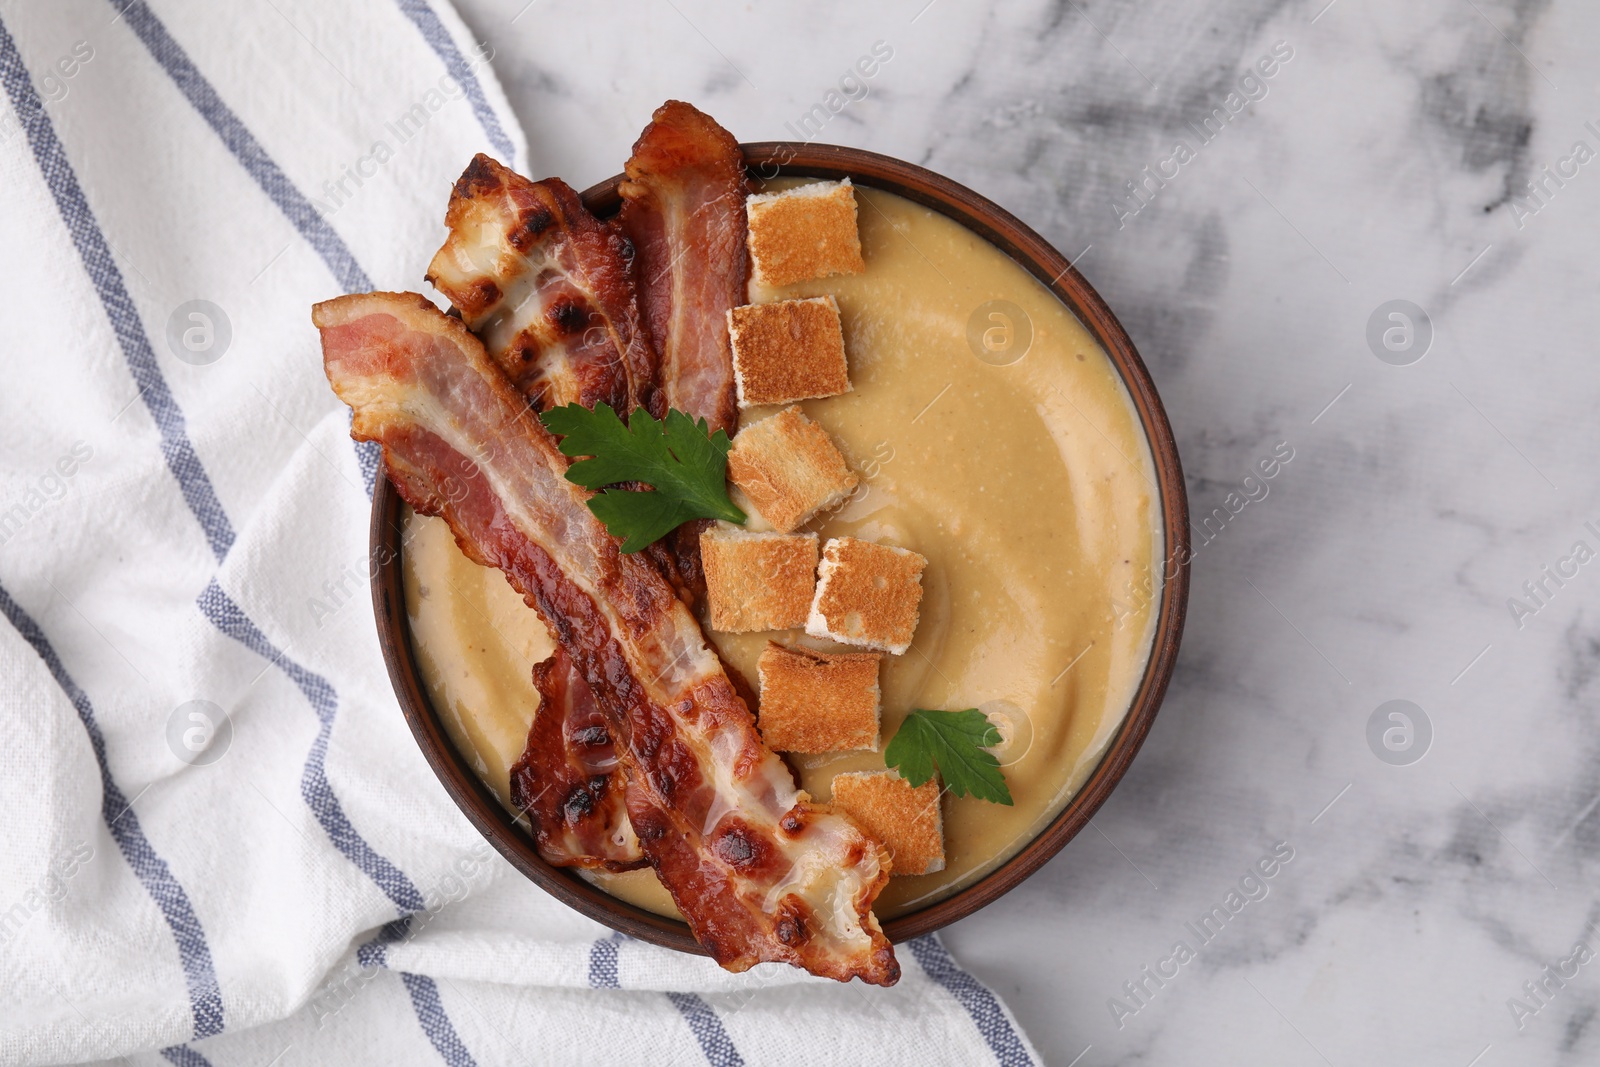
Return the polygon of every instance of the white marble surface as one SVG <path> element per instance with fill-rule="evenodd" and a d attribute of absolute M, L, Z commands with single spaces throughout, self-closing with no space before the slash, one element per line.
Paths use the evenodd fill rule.
<path fill-rule="evenodd" d="M 602 5 L 516 0 L 463 0 L 463 15 L 484 40 L 531 138 L 536 168 L 582 185 L 614 172 L 651 108 L 670 95 L 694 100 L 747 140 L 778 138 L 880 39 L 894 56 L 817 138 L 895 154 L 943 172 L 1002 202 L 1074 257 L 1120 315 L 1154 374 L 1177 432 L 1196 518 L 1219 506 L 1279 441 L 1294 448 L 1294 460 L 1197 555 L 1184 651 L 1166 705 L 1132 771 L 1086 832 L 1017 892 L 946 933 L 959 957 L 1006 996 L 1050 1064 L 1569 1064 L 1600 1062 L 1600 959 L 1583 966 L 1543 1004 L 1522 988 L 1594 935 L 1600 854 L 1600 562 L 1584 566 L 1534 614 L 1515 619 L 1506 602 L 1582 542 L 1600 551 L 1595 449 L 1598 162 L 1580 167 L 1530 215 L 1507 198 L 1584 143 L 1600 151 L 1600 9 L 1579 1 L 1434 0 L 1407 6 L 1372 0 L 1012 3 L 1000 10 L 952 0 L 733 7 L 694 0 Z M 1260 96 L 1133 217 L 1117 218 L 1122 184 L 1162 160 L 1278 41 L 1293 49 Z M 1380 362 L 1364 338 L 1370 314 L 1392 298 L 1420 304 L 1436 331 L 1427 356 L 1409 367 Z M 1415 701 L 1434 727 L 1426 758 L 1405 767 L 1380 762 L 1365 738 L 1369 716 L 1390 699 Z M 1207 946 L 1187 930 L 1280 841 L 1294 856 Z M 1108 1003 L 1182 940 L 1200 951 L 1119 1026 Z"/>

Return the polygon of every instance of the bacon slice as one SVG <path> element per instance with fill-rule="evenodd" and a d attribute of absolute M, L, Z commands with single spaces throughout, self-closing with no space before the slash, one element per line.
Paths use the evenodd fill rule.
<path fill-rule="evenodd" d="M 430 266 L 429 279 L 448 297 L 512 381 L 538 411 L 574 401 L 588 407 L 605 401 L 626 417 L 636 403 L 650 400 L 647 375 L 653 372 L 655 353 L 647 347 L 636 309 L 627 242 L 592 218 L 562 182 L 531 182 L 485 155 L 476 156 L 455 185 L 447 212 L 448 238 Z M 626 818 L 621 780 L 608 787 L 608 774 L 585 770 L 593 755 L 582 742 L 591 716 L 599 716 L 585 683 L 566 684 L 560 672 L 541 667 L 535 672 L 542 699 L 511 784 L 523 792 L 512 801 L 529 816 L 542 857 L 556 865 L 625 869 L 645 863 Z M 698 563 L 698 523 L 687 554 L 673 537 L 651 546 L 647 554 L 692 608 L 703 594 L 704 578 Z M 574 297 L 574 275 L 601 280 L 588 294 Z M 571 331 L 583 322 L 616 322 L 610 331 L 591 325 L 574 341 Z M 623 336 L 629 339 L 635 371 L 616 352 Z M 552 271 L 550 262 L 578 267 Z"/>
<path fill-rule="evenodd" d="M 634 145 L 619 192 L 625 201 L 617 222 L 634 246 L 638 293 L 657 353 L 661 388 L 668 406 L 707 420 L 711 429 L 735 434 L 739 420 L 726 311 L 747 302 L 746 185 L 743 156 L 734 137 L 707 115 L 682 101 L 668 101 L 659 108 Z M 705 586 L 699 551 L 700 533 L 708 523 L 693 521 L 649 549 L 657 565 L 693 607 L 703 597 Z"/>
<path fill-rule="evenodd" d="M 603 401 L 624 414 L 638 403 L 654 404 L 656 357 L 638 317 L 629 245 L 612 228 L 591 216 L 572 189 L 555 177 L 534 183 L 481 153 L 472 160 L 453 188 L 446 216 L 449 236 L 431 261 L 426 279 L 448 298 L 509 378 L 541 410 L 576 402 L 588 407 Z"/>
<path fill-rule="evenodd" d="M 619 192 L 625 201 L 617 223 L 634 245 L 640 301 L 656 349 L 667 405 L 708 421 L 711 428 L 735 433 L 738 417 L 726 311 L 746 303 L 746 187 L 743 157 L 735 138 L 708 116 L 686 103 L 671 100 L 659 107 L 634 146 Z"/>
<path fill-rule="evenodd" d="M 890 985 L 900 969 L 870 907 L 888 878 L 888 854 L 846 817 L 809 801 L 780 759 L 761 743 L 752 720 L 691 614 L 649 562 L 624 553 L 584 505 L 588 494 L 565 479 L 566 459 L 467 328 L 415 294 L 374 293 L 343 297 L 317 305 L 312 318 L 322 332 L 326 372 L 335 391 L 353 409 L 352 436 L 381 442 L 390 479 L 416 510 L 445 517 L 469 558 L 498 568 L 539 613 L 589 685 L 607 720 L 626 779 L 628 814 L 649 859 L 699 941 L 723 967 L 738 971 L 763 961 L 785 961 L 826 977 Z"/>
<path fill-rule="evenodd" d="M 540 855 L 552 864 L 624 871 L 648 865 L 626 811 L 624 778 L 615 772 L 619 763 L 607 721 L 588 685 L 567 654 L 559 648 L 549 659 L 533 667 L 533 681 L 542 698 L 531 725 L 524 754 L 510 771 L 512 805 L 529 816 Z"/>
<path fill-rule="evenodd" d="M 430 264 L 428 279 L 448 297 L 519 391 L 540 411 L 573 402 L 589 407 L 604 401 L 626 417 L 633 406 L 652 395 L 655 357 L 638 319 L 627 242 L 590 215 L 569 187 L 557 179 L 534 183 L 481 153 L 472 160 L 454 187 L 446 215 L 449 236 Z M 646 864 L 624 807 L 624 782 L 611 774 L 617 763 L 608 737 L 600 746 L 589 741 L 594 731 L 606 732 L 591 692 L 564 655 L 533 669 L 540 698 L 524 753 L 512 770 L 512 804 L 529 816 L 539 853 L 551 864 L 625 870 Z"/>

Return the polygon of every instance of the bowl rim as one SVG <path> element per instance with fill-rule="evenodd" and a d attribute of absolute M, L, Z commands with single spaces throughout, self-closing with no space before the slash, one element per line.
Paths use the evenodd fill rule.
<path fill-rule="evenodd" d="M 950 179 L 903 160 L 857 148 L 774 140 L 741 144 L 747 171 L 754 178 L 799 177 L 833 180 L 849 177 L 854 183 L 890 192 L 935 210 L 989 241 L 1048 288 L 1076 315 L 1111 359 L 1136 409 L 1154 464 L 1164 538 L 1158 616 L 1144 673 L 1123 720 L 1083 784 L 1048 824 L 1004 863 L 946 898 L 883 922 L 885 936 L 898 943 L 938 930 L 987 906 L 1033 874 L 1079 833 L 1121 780 L 1149 732 L 1171 679 L 1180 644 L 1188 597 L 1190 547 L 1187 496 L 1175 438 L 1152 379 L 1130 338 L 1105 302 L 1069 260 L 1023 222 L 992 201 Z M 609 895 L 569 869 L 552 866 L 539 857 L 533 841 L 456 750 L 428 696 L 413 652 L 404 595 L 402 501 L 385 475 L 375 482 L 370 530 L 371 590 L 381 649 L 401 710 L 430 767 L 467 819 L 511 865 L 551 895 L 590 918 L 633 937 L 689 953 L 706 954 L 682 921 L 657 915 Z M 604 219 L 620 207 L 620 173 L 585 190 L 580 197 L 590 210 Z"/>

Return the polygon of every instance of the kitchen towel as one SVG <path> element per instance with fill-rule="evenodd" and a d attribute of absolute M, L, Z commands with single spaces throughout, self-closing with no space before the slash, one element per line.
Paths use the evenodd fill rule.
<path fill-rule="evenodd" d="M 890 991 L 819 981 L 777 964 L 730 976 L 707 961 L 620 937 L 542 894 L 493 853 L 455 808 L 418 754 L 387 683 L 366 588 L 366 533 L 377 455 L 348 440 L 349 416 L 325 384 L 309 305 L 340 292 L 421 288 L 451 183 L 474 152 L 486 151 L 524 172 L 539 168 L 489 67 L 493 52 L 438 0 L 273 0 L 255 5 L 173 0 L 55 0 L 0 9 L 0 269 L 5 377 L 0 420 L 0 806 L 0 1063 L 320 1064 L 325 1063 L 570 1064 L 1035 1063 L 1034 1054 L 1003 1004 L 929 936 L 899 947 L 905 977 Z"/>

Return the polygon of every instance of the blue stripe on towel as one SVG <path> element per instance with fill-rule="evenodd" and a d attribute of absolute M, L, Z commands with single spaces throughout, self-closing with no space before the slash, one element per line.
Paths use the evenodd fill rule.
<path fill-rule="evenodd" d="M 681 1014 L 693 1033 L 711 1067 L 744 1067 L 744 1060 L 733 1044 L 720 1019 L 709 1005 L 697 994 L 690 993 L 668 992 L 667 996 Z"/>
<path fill-rule="evenodd" d="M 111 0 L 112 6 L 118 10 L 155 59 L 255 181 L 321 257 L 346 293 L 372 290 L 372 283 L 338 233 L 291 181 L 219 95 L 143 0 Z"/>
<path fill-rule="evenodd" d="M 303 768 L 301 794 L 336 847 L 389 897 L 403 915 L 421 911 L 426 906 L 421 892 L 397 866 L 373 849 L 355 830 L 328 782 L 324 764 L 337 709 L 337 694 L 329 682 L 285 656 L 213 579 L 196 599 L 199 609 L 219 630 L 282 669 L 303 693 L 319 718 L 320 728 Z"/>
<path fill-rule="evenodd" d="M 431 977 L 400 971 L 400 976 L 411 998 L 414 1010 L 426 1035 L 438 1053 L 450 1067 L 477 1067 L 474 1058 L 459 1037 L 443 1006 L 436 982 Z"/>
<path fill-rule="evenodd" d="M 223 559 L 236 536 L 187 434 L 185 417 L 173 398 L 116 263 L 4 21 L 0 19 L 0 77 L 58 209 L 113 328 L 135 384 L 158 429 L 163 456 L 185 500 L 201 526 L 217 560 Z"/>
<path fill-rule="evenodd" d="M 220 563 L 233 544 L 234 531 L 187 436 L 185 418 L 169 390 L 123 281 L 7 28 L 0 19 L 0 78 L 116 333 L 139 390 L 161 433 L 163 454 Z M 158 62 L 250 174 L 322 258 L 347 293 L 371 289 L 371 282 L 337 232 L 321 217 L 222 100 L 142 0 L 117 7 Z M 106 767 L 104 747 L 85 697 L 65 675 L 41 633 L 0 588 L 0 606 L 37 649 L 83 716 L 101 768 L 108 824 L 121 849 L 172 927 L 190 989 L 196 1039 L 222 1032 L 222 1001 L 208 947 L 184 891 L 149 845 Z M 354 830 L 327 781 L 324 764 L 337 698 L 327 681 L 286 659 L 213 581 L 197 601 L 203 613 L 226 634 L 283 666 L 315 708 L 322 725 L 302 775 L 302 794 L 337 847 L 387 894 L 403 914 L 422 909 L 422 895 L 401 871 L 373 849 Z M 476 1067 L 442 1007 L 435 982 L 425 976 L 403 975 L 425 1034 L 451 1067 Z M 379 453 L 376 444 L 357 443 L 357 456 L 369 497 L 375 484 Z M 171 1062 L 188 1067 L 209 1066 L 202 1055 L 181 1045 L 161 1050 Z M 122 814 L 112 821 L 113 807 Z"/>
<path fill-rule="evenodd" d="M 929 934 L 906 943 L 918 963 L 931 978 L 953 995 L 966 1010 L 1001 1067 L 1034 1067 L 1034 1061 L 993 993 L 973 976 L 962 970 L 934 934 Z"/>
<path fill-rule="evenodd" d="M 376 481 L 382 458 L 381 446 L 376 441 L 355 441 L 354 445 L 358 464 L 368 498 L 373 498 Z"/>
<path fill-rule="evenodd" d="M 744 1061 L 714 1010 L 698 994 L 669 992 L 665 994 L 689 1026 L 711 1067 L 743 1067 Z M 588 985 L 597 989 L 620 989 L 618 970 L 618 949 L 627 936 L 618 931 L 593 943 L 590 950 Z"/>
<path fill-rule="evenodd" d="M 480 123 L 493 146 L 507 166 L 515 167 L 515 152 L 510 140 L 503 130 L 479 82 L 441 21 L 425 0 L 398 0 L 399 8 L 417 27 L 426 41 L 444 63 L 450 76 L 463 88 Z"/>
<path fill-rule="evenodd" d="M 152 56 L 255 181 L 318 254 L 346 293 L 365 292 L 372 288 L 371 281 L 337 231 L 321 215 L 226 104 L 144 0 L 129 0 L 124 7 L 112 0 Z M 373 495 L 381 449 L 375 442 L 355 442 L 356 456 L 369 499 Z M 481 99 L 482 93 L 475 80 L 471 83 Z"/>
<path fill-rule="evenodd" d="M 436 983 L 431 977 L 407 972 L 397 972 L 406 988 L 419 1022 L 430 1042 L 445 1061 L 453 1067 L 476 1067 L 475 1060 L 460 1039 L 443 1007 Z M 383 926 L 376 935 L 357 949 L 357 963 L 363 968 L 376 967 L 389 968 L 386 952 L 387 946 L 412 935 L 410 916 L 403 916 Z"/>
<path fill-rule="evenodd" d="M 224 1006 L 207 939 L 186 892 L 148 840 L 131 805 L 113 779 L 107 762 L 105 742 L 87 695 L 72 678 L 38 624 L 0 586 L 0 610 L 36 652 L 76 710 L 88 736 L 99 768 L 103 793 L 102 816 L 128 864 L 160 910 L 175 939 L 189 994 L 195 1039 L 220 1034 L 224 1028 Z"/>
<path fill-rule="evenodd" d="M 143 0 L 135 0 L 118 7 L 147 49 L 245 169 L 321 257 L 346 293 L 370 290 L 372 283 L 343 240 L 303 195 L 228 106 Z M 285 658 L 214 580 L 196 601 L 202 612 L 221 631 L 282 667 L 313 705 L 321 727 L 302 771 L 302 796 L 337 848 L 382 889 L 401 912 L 400 924 L 425 905 L 419 891 L 395 865 L 373 849 L 352 826 L 326 778 L 325 760 L 338 697 L 328 681 Z M 402 974 L 422 1028 L 440 1055 L 453 1067 L 475 1067 L 475 1062 L 450 1023 L 432 978 Z M 379 446 L 369 442 L 357 442 L 356 455 L 368 496 L 373 494 L 380 456 Z M 375 948 L 381 960 L 381 943 Z"/>
<path fill-rule="evenodd" d="M 302 794 L 335 845 L 389 897 L 403 915 L 382 928 L 377 936 L 357 950 L 359 964 L 387 966 L 384 946 L 405 936 L 409 928 L 409 915 L 426 907 L 422 895 L 405 874 L 373 848 L 355 830 L 329 786 L 323 765 L 337 704 L 337 695 L 328 681 L 285 657 L 213 580 L 197 601 L 203 613 L 223 632 L 283 669 L 311 703 L 322 724 L 302 775 Z M 443 1007 L 436 984 L 431 977 L 400 972 L 423 1032 L 450 1067 L 475 1067 L 475 1061 L 460 1038 Z"/>
<path fill-rule="evenodd" d="M 590 987 L 598 989 L 620 989 L 618 970 L 618 953 L 620 942 L 625 935 L 618 932 L 605 938 L 597 939 L 590 948 L 589 973 L 588 978 Z"/>
<path fill-rule="evenodd" d="M 391 921 L 380 928 L 376 935 L 357 949 L 357 963 L 362 968 L 378 967 L 387 968 L 386 948 L 390 944 L 409 937 L 411 933 L 410 915 L 406 915 Z"/>
<path fill-rule="evenodd" d="M 285 656 L 213 579 L 196 600 L 201 611 L 218 629 L 282 669 L 300 689 L 317 714 L 321 726 L 303 770 L 301 794 L 337 848 L 390 898 L 402 915 L 381 929 L 379 935 L 358 949 L 358 963 L 387 966 L 383 946 L 406 935 L 410 915 L 425 909 L 423 894 L 397 866 L 373 849 L 355 830 L 327 781 L 324 762 L 337 708 L 337 694 L 329 682 Z M 475 1067 L 475 1061 L 459 1037 L 443 1007 L 435 982 L 429 977 L 401 972 L 420 1024 L 437 1051 L 450 1067 Z"/>

